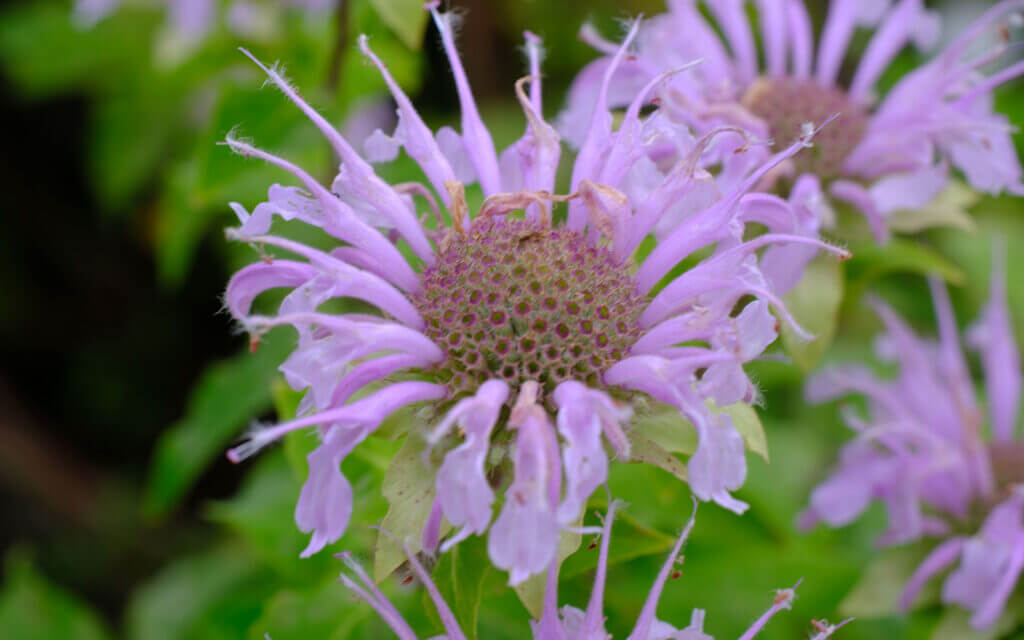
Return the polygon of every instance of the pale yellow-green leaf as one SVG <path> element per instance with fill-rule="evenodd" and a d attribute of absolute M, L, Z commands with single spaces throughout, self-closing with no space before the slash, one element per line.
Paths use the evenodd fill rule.
<path fill-rule="evenodd" d="M 899 598 L 907 582 L 924 557 L 923 549 L 915 548 L 898 548 L 886 551 L 868 565 L 856 584 L 839 605 L 838 610 L 845 617 L 865 619 L 897 615 Z M 929 583 L 920 593 L 915 601 L 913 609 L 938 603 L 941 581 L 937 579 Z"/>
<path fill-rule="evenodd" d="M 984 630 L 977 630 L 970 625 L 971 612 L 955 606 L 947 606 L 931 635 L 929 640 L 995 640 L 1003 637 L 1016 629 L 1022 621 L 1022 608 L 1024 608 L 1024 595 L 1017 594 L 1008 601 L 1001 616 L 992 624 Z"/>
<path fill-rule="evenodd" d="M 378 535 L 374 556 L 374 579 L 379 582 L 388 576 L 407 559 L 401 544 L 406 543 L 413 554 L 421 550 L 421 533 L 430 513 L 434 498 L 434 470 L 427 468 L 423 456 L 426 441 L 416 432 L 409 434 L 387 469 L 382 484 L 382 493 L 390 505 L 381 526 L 382 532 Z"/>
<path fill-rule="evenodd" d="M 808 341 L 796 335 L 786 322 L 782 322 L 781 335 L 783 346 L 795 363 L 805 372 L 813 368 L 832 342 L 836 329 L 839 306 L 843 296 L 843 285 L 844 281 L 841 264 L 831 257 L 819 257 L 809 264 L 802 279 L 785 297 L 786 307 L 800 325 L 816 337 Z"/>
<path fill-rule="evenodd" d="M 746 448 L 762 457 L 765 461 L 769 461 L 768 445 L 764 428 L 757 413 L 751 405 L 740 402 L 717 409 L 718 412 L 728 414 L 732 420 L 733 425 L 743 438 Z"/>
<path fill-rule="evenodd" d="M 534 619 L 540 619 L 543 607 L 543 601 L 546 583 L 546 573 L 542 573 L 535 575 L 515 586 L 514 589 L 520 600 Z M 579 548 L 582 540 L 582 534 L 563 529 L 561 533 L 558 555 L 558 562 L 560 563 Z M 582 512 L 579 518 L 571 524 L 569 528 L 578 529 L 582 526 Z"/>
<path fill-rule="evenodd" d="M 638 410 L 632 421 L 631 437 L 640 436 L 654 443 L 667 452 L 674 453 L 692 454 L 696 449 L 698 443 L 696 432 L 689 421 L 682 417 L 678 409 L 667 404 L 651 401 L 647 406 Z"/>
<path fill-rule="evenodd" d="M 889 225 L 892 230 L 905 233 L 914 233 L 936 227 L 950 227 L 967 231 L 975 231 L 975 224 L 966 211 L 979 201 L 980 195 L 961 181 L 955 179 L 949 181 L 947 187 L 925 206 L 915 209 L 897 210 L 890 215 Z"/>
<path fill-rule="evenodd" d="M 681 415 L 678 410 L 664 403 L 650 401 L 648 405 L 638 411 L 632 422 L 630 440 L 634 443 L 633 458 L 638 458 L 635 443 L 640 437 L 650 444 L 641 444 L 645 452 L 660 458 L 662 453 L 690 455 L 696 451 L 698 440 L 696 431 L 690 422 Z M 738 403 L 720 408 L 708 400 L 709 409 L 716 413 L 729 414 L 734 426 L 743 438 L 746 448 L 768 461 L 768 450 L 766 437 L 763 426 L 755 410 L 747 403 Z M 649 445 L 654 445 L 658 449 L 652 449 Z M 675 473 L 673 469 L 665 469 Z"/>
<path fill-rule="evenodd" d="M 414 50 L 419 49 L 422 43 L 425 28 L 429 13 L 422 8 L 424 3 L 420 0 L 370 0 L 370 2 L 382 20 L 398 37 L 405 45 Z"/>
<path fill-rule="evenodd" d="M 673 454 L 667 451 L 654 442 L 640 435 L 631 436 L 631 449 L 630 462 L 651 464 L 670 473 L 684 482 L 688 481 L 688 475 L 685 465 Z"/>

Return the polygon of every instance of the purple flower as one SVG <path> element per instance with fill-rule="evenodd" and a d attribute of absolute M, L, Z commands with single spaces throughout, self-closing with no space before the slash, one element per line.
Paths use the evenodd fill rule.
<path fill-rule="evenodd" d="M 945 289 L 936 279 L 931 281 L 939 328 L 938 343 L 919 338 L 889 307 L 875 303 L 889 333 L 878 344 L 879 354 L 900 364 L 900 374 L 895 380 L 880 380 L 861 368 L 841 367 L 828 370 L 808 383 L 808 399 L 821 402 L 853 391 L 868 399 L 867 416 L 846 411 L 845 418 L 858 437 L 842 448 L 837 470 L 811 494 L 810 505 L 801 518 L 806 527 L 821 521 L 837 527 L 855 520 L 873 499 L 885 503 L 891 525 L 881 542 L 893 545 L 918 540 L 925 536 L 944 538 L 909 581 L 901 604 L 908 608 L 926 580 L 959 560 L 959 566 L 944 580 L 943 601 L 959 604 L 975 612 L 970 622 L 977 628 L 989 627 L 998 617 L 1024 566 L 1024 441 L 1016 427 L 1021 387 L 1020 361 L 1006 309 L 1004 256 L 997 252 L 991 300 L 979 324 L 969 332 L 981 352 L 987 388 L 991 441 L 985 436 L 984 413 L 978 405 L 958 339 L 954 315 Z M 951 536 L 953 531 L 979 531 L 975 536 Z M 989 513 L 979 528 L 978 513 Z"/>
<path fill-rule="evenodd" d="M 540 620 L 530 620 L 533 640 L 607 640 L 611 637 L 604 628 L 604 595 L 612 524 L 617 505 L 614 501 L 610 506 L 599 531 L 601 536 L 599 558 L 590 599 L 586 611 L 570 606 L 558 607 L 558 559 L 553 559 L 549 564 L 543 611 Z M 656 610 L 662 592 L 677 563 L 682 563 L 681 550 L 694 524 L 696 505 L 693 514 L 660 570 L 627 640 L 715 640 L 703 631 L 705 612 L 700 609 L 693 609 L 688 626 L 679 629 L 656 618 Z M 343 574 L 340 579 L 344 585 L 373 608 L 401 640 L 416 640 L 418 636 L 349 553 L 339 555 L 354 576 Z M 464 640 L 467 636 L 416 555 L 407 549 L 408 560 L 415 575 L 422 582 L 437 610 L 445 632 L 444 637 L 450 640 Z M 793 588 L 778 589 L 769 609 L 740 636 L 740 640 L 752 640 L 777 612 L 791 608 L 799 581 Z M 812 640 L 825 640 L 848 621 L 833 625 L 825 621 L 812 621 L 815 630 Z"/>
<path fill-rule="evenodd" d="M 766 173 L 804 147 L 801 140 L 748 173 L 738 186 L 719 195 L 710 176 L 695 167 L 709 141 L 690 139 L 687 131 L 657 115 L 642 117 L 639 109 L 661 78 L 639 93 L 616 131 L 606 108 L 596 109 L 573 170 L 570 195 L 554 194 L 560 137 L 540 115 L 540 41 L 527 33 L 530 74 L 514 87 L 528 123 L 523 136 L 499 154 L 478 112 L 453 40 L 451 16 L 432 12 L 450 61 L 461 106 L 461 130 L 430 131 L 363 37 L 359 49 L 379 69 L 398 107 L 398 124 L 391 134 L 378 131 L 365 140 L 366 157 L 379 162 L 403 151 L 421 167 L 427 183 L 386 184 L 350 144 L 308 105 L 276 70 L 264 67 L 271 80 L 315 123 L 341 158 L 340 171 L 329 190 L 299 167 L 233 137 L 227 142 L 236 152 L 278 165 L 300 181 L 303 189 L 276 185 L 252 212 L 233 202 L 242 225 L 228 232 L 232 238 L 289 252 L 298 260 L 271 257 L 240 270 L 226 289 L 227 308 L 254 340 L 273 327 L 291 324 L 298 333 L 297 348 L 281 367 L 290 386 L 307 392 L 296 420 L 258 432 L 228 455 L 238 461 L 291 430 L 318 425 L 323 444 L 309 458 L 311 470 L 296 516 L 301 529 L 314 533 L 306 556 L 340 537 L 351 514 L 351 492 L 338 467 L 345 455 L 399 406 L 426 402 L 426 420 L 438 426 L 413 432 L 444 457 L 436 476 L 436 500 L 422 536 L 427 548 L 439 543 L 444 518 L 457 530 L 441 547 L 489 530 L 489 556 L 517 582 L 549 566 L 562 528 L 573 525 L 591 492 L 608 477 L 608 452 L 628 459 L 631 404 L 638 397 L 669 404 L 694 425 L 700 442 L 688 466 L 693 494 L 741 513 L 747 506 L 730 495 L 746 480 L 743 442 L 727 415 L 710 410 L 708 402 L 751 402 L 756 392 L 741 368 L 775 339 L 778 327 L 767 306 L 805 335 L 781 304 L 774 283 L 807 260 L 810 253 L 772 254 L 783 246 L 848 255 L 819 241 L 798 207 L 773 196 L 747 193 Z M 337 246 L 326 252 L 268 233 L 274 216 L 302 221 L 327 233 Z M 658 167 L 638 164 L 649 159 L 646 146 L 674 139 L 689 147 L 683 160 Z M 252 315 L 253 298 L 272 287 L 290 289 L 277 315 Z M 378 308 L 380 315 L 326 313 L 320 306 L 334 298 L 353 298 Z M 477 181 L 485 199 L 471 216 L 463 184 Z M 673 271 L 682 259 L 706 248 L 708 256 L 680 274 Z M 747 221 L 763 223 L 770 232 L 752 240 L 743 240 Z M 658 240 L 643 260 L 636 248 L 652 234 Z M 760 249 L 773 256 L 768 274 L 759 269 Z M 568 200 L 564 221 L 552 209 Z M 611 72 L 603 82 L 602 102 L 610 86 Z M 610 71 L 626 57 L 622 47 Z M 360 389 L 373 392 L 351 403 Z M 417 203 L 431 212 L 420 217 Z"/>
<path fill-rule="evenodd" d="M 665 71 L 700 60 L 700 65 L 665 82 L 656 94 L 658 106 L 669 120 L 688 123 L 699 135 L 724 126 L 741 127 L 759 138 L 787 145 L 809 127 L 840 116 L 817 136 L 815 148 L 780 165 L 760 186 L 783 189 L 806 176 L 816 176 L 831 197 L 849 203 L 865 215 L 878 241 L 888 236 L 887 219 L 894 211 L 924 206 L 948 183 L 950 166 L 960 170 L 975 188 L 990 193 L 1024 193 L 1020 165 L 1010 137 L 1012 129 L 1004 116 L 993 112 L 992 91 L 1024 71 L 1021 61 L 990 74 L 980 73 L 1008 51 L 1009 26 L 1024 2 L 1007 0 L 991 8 L 927 63 L 905 75 L 886 95 L 875 96 L 877 82 L 897 54 L 908 44 L 927 50 L 937 43 L 941 26 L 937 14 L 924 8 L 922 0 L 900 0 L 890 7 L 890 0 L 833 0 L 816 50 L 809 17 L 803 0 L 757 0 L 764 62 L 762 66 L 743 0 L 706 2 L 714 24 L 705 19 L 694 0 L 668 0 L 669 11 L 647 21 L 636 40 L 635 56 L 615 72 L 609 97 L 616 106 L 629 105 L 638 88 Z M 560 128 L 572 142 L 581 143 L 595 96 L 616 48 L 587 26 L 580 35 L 606 56 L 585 67 L 573 84 Z M 762 156 L 755 153 L 737 159 L 731 152 L 744 142 L 736 136 L 723 136 L 707 159 L 720 164 L 724 181 L 745 171 Z M 839 71 L 855 29 L 878 26 L 858 63 L 851 82 L 840 86 Z M 672 150 L 662 147 L 656 150 L 661 159 Z M 998 44 L 989 44 L 990 36 L 998 36 Z"/>

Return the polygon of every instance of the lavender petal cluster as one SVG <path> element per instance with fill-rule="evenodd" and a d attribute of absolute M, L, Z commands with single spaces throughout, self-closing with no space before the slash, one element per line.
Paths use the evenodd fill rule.
<path fill-rule="evenodd" d="M 233 136 L 226 143 L 241 155 L 260 159 L 287 171 L 302 187 L 276 185 L 253 211 L 232 203 L 241 224 L 228 235 L 262 250 L 264 259 L 237 272 L 226 290 L 226 307 L 255 342 L 272 327 L 293 326 L 298 346 L 280 368 L 291 387 L 306 392 L 296 419 L 256 431 L 228 456 L 239 461 L 294 430 L 316 427 L 321 443 L 308 457 L 310 472 L 294 512 L 299 529 L 312 535 L 304 557 L 341 538 L 352 515 L 353 490 L 339 466 L 386 418 L 404 406 L 422 407 L 426 418 L 411 433 L 443 460 L 433 472 L 437 494 L 422 534 L 422 547 L 445 549 L 468 536 L 488 533 L 490 558 L 515 583 L 547 570 L 555 556 L 561 529 L 572 526 L 590 494 L 607 479 L 610 456 L 629 459 L 632 403 L 639 399 L 671 405 L 695 429 L 699 444 L 686 465 L 694 495 L 740 513 L 748 506 L 731 495 L 747 477 L 743 440 L 728 416 L 710 407 L 756 400 L 757 390 L 742 368 L 778 336 L 778 317 L 808 338 L 778 297 L 817 250 L 847 258 L 848 253 L 824 243 L 804 223 L 811 214 L 786 199 L 751 191 L 766 175 L 809 145 L 813 131 L 757 164 L 726 189 L 701 167 L 720 130 L 696 137 L 659 111 L 646 116 L 641 108 L 677 71 L 656 75 L 636 92 L 616 130 L 609 107 L 616 72 L 628 59 L 637 24 L 611 58 L 589 111 L 568 194 L 554 192 L 562 140 L 541 115 L 540 40 L 526 33 L 529 73 L 514 89 L 526 120 L 525 134 L 499 154 L 477 107 L 456 48 L 451 15 L 429 5 L 453 73 L 461 111 L 461 129 L 430 130 L 363 36 L 358 48 L 382 75 L 397 105 L 398 125 L 392 133 L 375 132 L 359 151 L 303 100 L 277 69 L 263 67 L 269 78 L 323 133 L 342 162 L 329 188 L 295 165 Z M 300 221 L 325 232 L 334 247 L 321 250 L 269 232 L 274 218 Z M 388 185 L 369 163 L 389 161 L 402 151 L 420 166 L 426 181 Z M 289 291 L 275 315 L 253 314 L 252 302 L 262 292 L 278 287 Z M 329 313 L 320 306 L 338 297 L 358 300 L 378 310 L 371 313 Z M 677 159 L 654 167 L 649 162 L 653 147 L 667 147 Z M 464 186 L 476 182 L 485 198 L 471 213 Z M 681 261 L 702 251 L 707 255 L 681 273 L 673 270 Z M 752 240 L 743 235 L 753 221 L 768 231 Z M 643 257 L 636 251 L 645 238 L 655 239 L 654 248 Z M 295 256 L 278 259 L 267 247 Z M 443 540 L 445 522 L 455 531 Z"/>

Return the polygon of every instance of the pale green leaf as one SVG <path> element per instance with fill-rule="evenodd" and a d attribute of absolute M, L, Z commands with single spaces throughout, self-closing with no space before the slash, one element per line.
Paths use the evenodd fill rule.
<path fill-rule="evenodd" d="M 935 197 L 932 201 L 920 208 L 894 211 L 890 216 L 888 223 L 893 232 L 914 233 L 936 227 L 950 227 L 966 231 L 975 231 L 974 220 L 966 212 L 979 201 L 980 195 L 960 180 L 954 179 L 949 181 L 947 187 Z"/>
<path fill-rule="evenodd" d="M 630 439 L 631 448 L 630 453 L 630 462 L 651 464 L 668 472 L 684 482 L 688 482 L 688 475 L 685 465 L 673 454 L 667 451 L 651 440 L 641 435 L 633 434 Z"/>
<path fill-rule="evenodd" d="M 632 444 L 631 457 L 640 461 L 650 462 L 685 480 L 685 469 L 679 474 L 676 464 L 666 459 L 665 454 L 678 462 L 673 454 L 691 454 L 696 451 L 698 443 L 697 433 L 690 421 L 683 417 L 677 409 L 666 404 L 649 400 L 646 405 L 638 410 L 633 419 L 629 437 Z M 743 438 L 746 448 L 768 461 L 767 441 L 763 426 L 757 414 L 750 405 L 740 402 L 720 409 L 709 399 L 708 406 L 711 411 L 729 415 L 735 428 Z"/>
<path fill-rule="evenodd" d="M 782 342 L 786 351 L 803 371 L 808 371 L 816 365 L 833 340 L 838 320 L 838 313 L 843 294 L 844 279 L 841 264 L 831 257 L 819 257 L 808 265 L 801 280 L 785 297 L 786 306 L 798 323 L 816 337 L 809 341 L 798 336 L 787 323 L 782 322 L 781 333 Z"/>
<path fill-rule="evenodd" d="M 1017 629 L 1024 619 L 1024 594 L 1018 593 L 1008 601 L 1001 616 L 992 624 L 984 630 L 976 629 L 969 624 L 971 612 L 956 606 L 947 606 L 931 635 L 929 640 L 995 640 L 1003 637 Z"/>
<path fill-rule="evenodd" d="M 425 440 L 418 432 L 409 434 L 388 467 L 383 479 L 382 492 L 390 505 L 381 526 L 382 532 L 378 535 L 374 556 L 374 578 L 378 583 L 388 576 L 406 560 L 406 554 L 401 545 L 406 543 L 412 553 L 421 551 L 421 533 L 430 513 L 435 493 L 434 480 L 435 472 L 427 467 L 424 458 Z"/>
<path fill-rule="evenodd" d="M 723 407 L 717 411 L 729 415 L 735 428 L 743 438 L 746 448 L 762 457 L 765 461 L 769 461 L 769 456 L 767 440 L 763 425 L 757 413 L 751 405 L 742 402 Z"/>
<path fill-rule="evenodd" d="M 632 422 L 631 439 L 639 435 L 655 444 L 665 451 L 672 453 L 692 454 L 696 449 L 698 442 L 696 432 L 689 421 L 682 417 L 678 409 L 667 404 L 651 401 L 646 406 L 637 410 Z"/>
<path fill-rule="evenodd" d="M 844 616 L 865 619 L 897 615 L 899 599 L 909 579 L 925 556 L 924 550 L 918 547 L 889 549 L 869 564 L 856 584 L 839 605 L 838 610 Z M 914 604 L 914 609 L 938 603 L 940 591 L 940 580 L 936 579 L 931 582 L 921 591 Z"/>
<path fill-rule="evenodd" d="M 377 12 L 383 22 L 388 25 L 405 45 L 414 50 L 419 49 L 422 43 L 425 28 L 429 13 L 423 9 L 423 3 L 419 0 L 370 0 L 371 4 Z"/>

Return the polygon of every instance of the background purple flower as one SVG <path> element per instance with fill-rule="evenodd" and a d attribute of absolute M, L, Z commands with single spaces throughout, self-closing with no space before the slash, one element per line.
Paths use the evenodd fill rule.
<path fill-rule="evenodd" d="M 835 367 L 820 374 L 807 385 L 807 399 L 820 402 L 852 392 L 866 397 L 868 404 L 865 416 L 846 409 L 845 418 L 858 437 L 842 448 L 837 470 L 814 490 L 801 522 L 807 527 L 821 521 L 835 527 L 849 524 L 874 500 L 884 502 L 889 516 L 889 529 L 881 539 L 882 544 L 908 543 L 926 537 L 943 539 L 909 581 L 901 604 L 907 608 L 928 579 L 959 561 L 959 565 L 944 581 L 942 600 L 972 610 L 971 624 L 982 629 L 996 622 L 1024 567 L 1024 447 L 1017 424 L 1021 387 L 1020 363 L 1006 308 L 1004 257 L 997 255 L 998 266 L 993 270 L 991 299 L 980 321 L 970 332 L 972 344 L 981 351 L 989 409 L 987 425 L 983 408 L 978 404 L 958 338 L 954 315 L 945 288 L 936 280 L 930 281 L 940 330 L 938 343 L 918 337 L 888 306 L 875 302 L 888 333 L 878 341 L 878 354 L 899 364 L 899 376 L 893 380 L 880 380 L 861 367 Z"/>
<path fill-rule="evenodd" d="M 907 74 L 883 96 L 874 94 L 880 78 L 895 56 L 909 44 L 925 51 L 937 44 L 941 20 L 919 0 L 832 0 L 817 47 L 804 1 L 762 0 L 755 2 L 760 23 L 762 51 L 758 50 L 744 0 L 725 0 L 705 3 L 713 21 L 706 20 L 695 0 L 670 0 L 667 13 L 647 19 L 636 40 L 635 56 L 615 73 L 610 96 L 614 104 L 625 107 L 638 87 L 665 71 L 701 60 L 692 71 L 676 75 L 657 92 L 658 106 L 670 120 L 687 123 L 700 134 L 723 127 L 741 127 L 760 139 L 789 145 L 809 123 L 814 127 L 838 115 L 816 138 L 815 148 L 783 164 L 761 184 L 790 194 L 790 186 L 802 177 L 815 176 L 829 197 L 849 203 L 866 217 L 877 240 L 887 238 L 887 218 L 895 211 L 923 207 L 947 186 L 951 166 L 962 172 L 974 188 L 990 193 L 1022 193 L 1021 168 L 1010 137 L 1012 126 L 992 108 L 993 89 L 1024 72 L 1024 62 L 985 74 L 1010 51 L 1009 32 L 1024 3 L 1006 0 L 988 10 L 928 62 Z M 570 92 L 560 128 L 574 143 L 583 139 L 585 116 L 615 47 L 586 27 L 581 36 L 606 55 L 581 71 Z M 731 152 L 745 143 L 734 135 L 722 137 L 709 158 L 719 161 L 724 179 L 744 173 L 758 157 L 733 158 Z M 848 84 L 841 82 L 839 72 L 856 29 L 877 27 Z"/>

